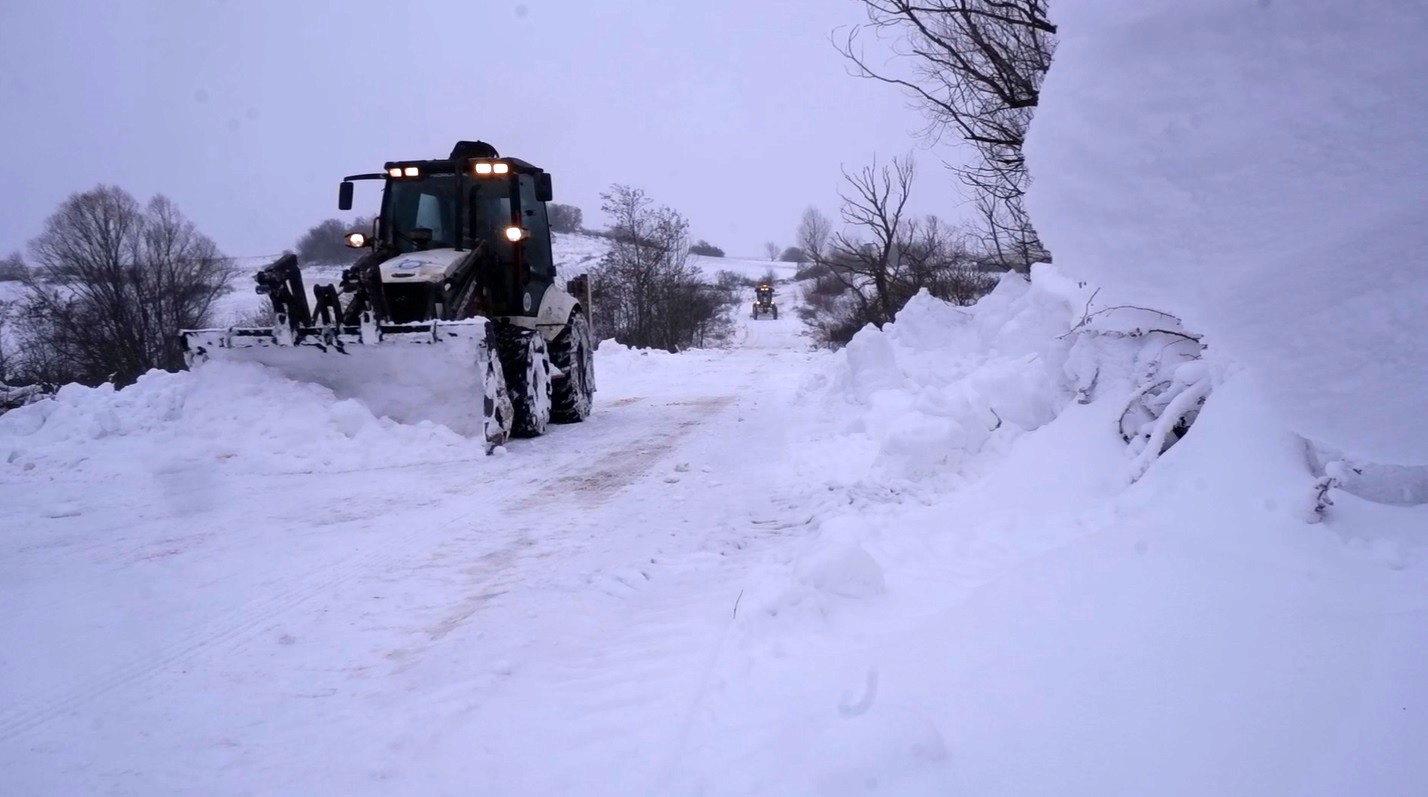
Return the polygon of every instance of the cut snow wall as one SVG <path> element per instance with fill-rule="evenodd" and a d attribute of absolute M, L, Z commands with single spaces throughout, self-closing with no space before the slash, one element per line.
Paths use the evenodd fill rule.
<path fill-rule="evenodd" d="M 1428 46 L 1428 4 L 1412 0 L 1270 2 L 1263 0 L 1080 0 L 1053 5 L 1060 41 L 1026 149 L 1034 182 L 1028 204 L 1038 229 L 1065 273 L 1106 287 L 1106 297 L 1176 312 L 1216 350 L 1247 366 L 1258 388 L 1300 433 L 1361 458 L 1404 464 L 1428 464 L 1428 208 Z"/>
<path fill-rule="evenodd" d="M 1175 317 L 1139 308 L 1107 307 L 1094 304 L 1095 292 L 1066 278 L 1051 266 L 1037 265 L 1029 282 L 1018 275 L 1006 275 L 993 292 L 968 309 L 919 293 L 882 331 L 870 326 L 859 332 L 838 356 L 829 381 L 837 410 L 845 413 L 848 432 L 865 434 L 875 443 L 877 465 L 899 477 L 915 478 L 956 469 L 996 437 L 1037 429 L 1055 419 L 1070 402 L 1089 403 L 1103 399 L 1115 402 L 1120 425 L 1107 424 L 1107 437 L 1118 435 L 1129 445 L 1129 479 L 1137 478 L 1189 427 L 1215 380 L 1203 361 L 1198 337 L 1181 329 Z"/>

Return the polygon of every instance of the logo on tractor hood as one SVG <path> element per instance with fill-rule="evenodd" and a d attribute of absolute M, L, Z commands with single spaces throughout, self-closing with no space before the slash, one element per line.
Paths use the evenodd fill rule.
<path fill-rule="evenodd" d="M 468 252 L 457 252 L 452 249 L 436 249 L 415 253 L 411 253 L 388 261 L 380 265 L 383 281 L 396 280 L 411 281 L 440 282 L 447 277 L 452 268 L 466 256 Z"/>

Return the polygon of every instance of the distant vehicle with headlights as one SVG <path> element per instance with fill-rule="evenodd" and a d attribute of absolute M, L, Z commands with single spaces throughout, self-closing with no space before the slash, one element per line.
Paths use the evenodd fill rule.
<path fill-rule="evenodd" d="M 756 289 L 752 312 L 752 318 L 756 320 L 762 317 L 778 320 L 778 308 L 774 301 L 774 290 L 772 286 L 766 283 L 760 283 Z"/>
<path fill-rule="evenodd" d="M 370 250 L 341 274 L 340 285 L 315 285 L 310 305 L 295 255 L 286 255 L 256 274 L 257 292 L 271 300 L 273 326 L 180 331 L 190 368 L 213 359 L 252 360 L 278 369 L 291 378 L 324 383 L 340 397 L 362 399 L 378 415 L 429 414 L 459 432 L 484 436 L 488 452 L 511 438 L 544 434 L 549 423 L 580 422 L 590 413 L 595 389 L 589 282 L 585 274 L 558 285 L 545 204 L 554 198 L 550 174 L 524 160 L 503 157 L 488 143 L 460 141 L 446 159 L 387 162 L 382 172 L 348 176 L 339 184 L 339 209 L 351 210 L 356 181 L 383 181 L 381 208 L 370 230 L 347 233 L 347 246 Z"/>

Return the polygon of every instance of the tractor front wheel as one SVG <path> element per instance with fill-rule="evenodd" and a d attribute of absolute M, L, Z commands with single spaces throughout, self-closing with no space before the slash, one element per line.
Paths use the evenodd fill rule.
<path fill-rule="evenodd" d="M 536 331 L 507 324 L 496 324 L 496 336 L 507 389 L 513 406 L 512 435 L 516 437 L 535 437 L 544 433 L 551 418 L 552 408 L 552 365 L 544 337 Z"/>

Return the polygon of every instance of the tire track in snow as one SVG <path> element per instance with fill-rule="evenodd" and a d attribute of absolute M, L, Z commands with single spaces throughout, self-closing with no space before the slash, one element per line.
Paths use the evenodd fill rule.
<path fill-rule="evenodd" d="M 587 509 L 602 504 L 621 490 L 637 481 L 650 471 L 658 461 L 675 449 L 680 441 L 720 412 L 734 404 L 736 396 L 726 395 L 666 403 L 665 407 L 687 407 L 693 409 L 691 414 L 676 413 L 672 416 L 673 424 L 666 424 L 639 440 L 612 450 L 586 467 L 535 488 L 544 505 L 573 498 Z"/>
<path fill-rule="evenodd" d="M 663 407 L 691 407 L 693 414 L 677 413 L 667 418 L 674 422 L 664 424 L 636 442 L 616 447 L 587 467 L 560 479 L 533 482 L 520 498 L 507 501 L 501 515 L 508 519 L 530 517 L 538 523 L 547 520 L 548 506 L 574 499 L 584 510 L 595 509 L 644 476 L 683 439 L 735 402 L 735 396 L 729 395 L 668 402 Z M 477 588 L 452 602 L 450 612 L 426 627 L 427 643 L 402 649 L 399 654 L 404 658 L 430 647 L 472 619 L 493 600 L 521 585 L 520 566 L 531 559 L 550 555 L 539 551 L 534 539 L 524 538 L 505 547 L 482 555 L 481 560 L 498 564 L 482 572 L 484 576 Z M 644 400 L 643 396 L 620 401 L 621 406 Z M 441 558 L 456 560 L 460 555 L 441 554 Z"/>

